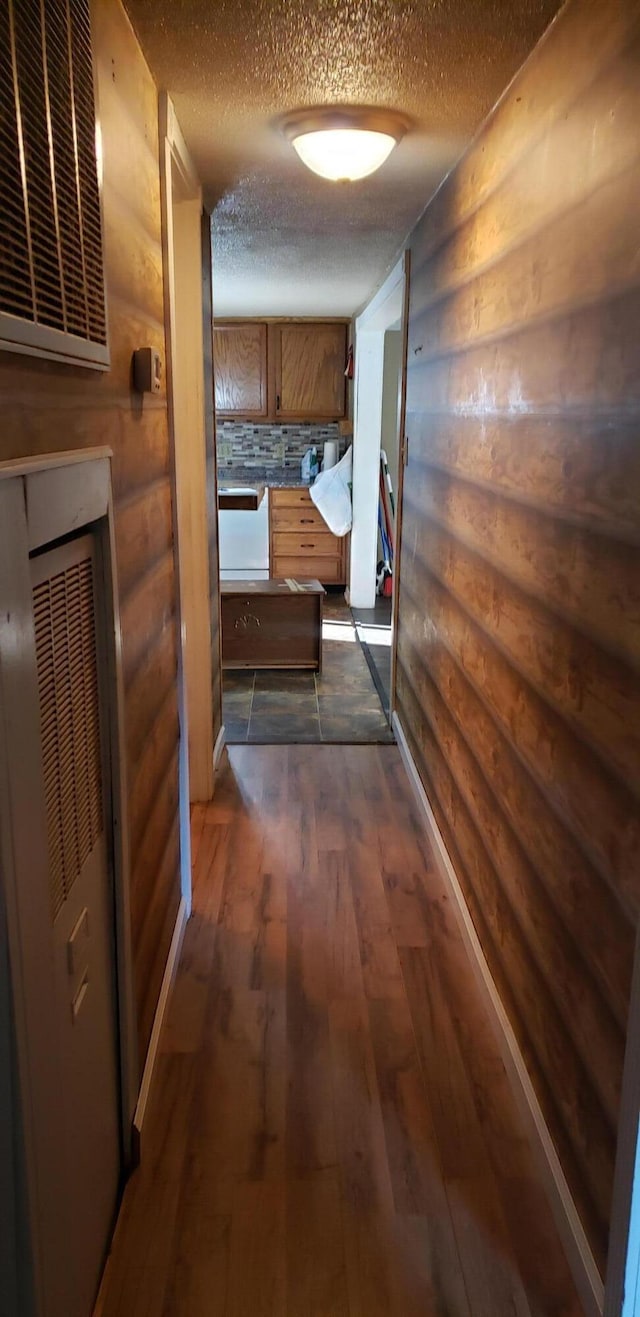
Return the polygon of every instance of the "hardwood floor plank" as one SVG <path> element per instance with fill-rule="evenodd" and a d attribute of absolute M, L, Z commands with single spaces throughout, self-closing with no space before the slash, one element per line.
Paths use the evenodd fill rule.
<path fill-rule="evenodd" d="M 162 1317 L 225 1317 L 227 1310 L 227 1292 L 231 1229 L 231 1217 L 218 1215 L 210 1210 L 206 1200 L 195 1192 L 193 1184 L 185 1185 L 179 1201 L 176 1232 Z"/>
<path fill-rule="evenodd" d="M 343 1233 L 341 1215 L 341 1193 L 338 1173 L 335 1168 L 310 1174 L 307 1178 L 288 1181 L 286 1195 L 286 1219 L 287 1313 L 310 1317 L 350 1317 Z"/>
<path fill-rule="evenodd" d="M 329 1001 L 360 996 L 364 993 L 364 986 L 357 926 L 352 896 L 348 861 L 344 852 L 320 852 L 321 871 L 326 885 L 327 915 L 326 921 L 327 935 L 326 951 L 327 959 L 327 997 Z"/>
<path fill-rule="evenodd" d="M 439 1313 L 465 1313 L 469 1311 L 459 1255 L 446 1192 L 436 1137 L 418 1060 L 411 1018 L 407 1002 L 394 1000 L 369 1002 L 369 1018 L 395 1209 L 408 1231 L 408 1239 L 424 1257 L 424 1276 L 429 1280 L 428 1299 L 424 1311 Z"/>
<path fill-rule="evenodd" d="M 333 1003 L 330 1008 L 331 1055 L 336 1126 L 343 1194 L 347 1206 L 354 1211 L 381 1213 L 393 1211 L 393 1196 L 385 1143 L 381 1108 L 370 1035 L 367 1007 L 364 999 L 351 999 Z"/>
<path fill-rule="evenodd" d="M 193 1142 L 188 1173 L 201 1184 L 202 1192 L 208 1192 L 210 1209 L 225 1215 L 231 1211 L 235 1185 L 242 1180 L 276 1179 L 282 1176 L 284 1168 L 285 1058 L 284 1001 L 283 995 L 223 987 L 214 993 L 210 1004 L 205 1046 L 201 1052 L 197 1089 L 194 1098 L 192 1117 L 197 1135 Z"/>
<path fill-rule="evenodd" d="M 401 997 L 404 992 L 397 945 L 393 932 L 390 915 L 375 846 L 366 842 L 367 824 L 355 835 L 348 858 L 355 914 L 359 937 L 365 993 L 370 998 Z"/>
<path fill-rule="evenodd" d="M 333 1107 L 328 1011 L 326 1001 L 307 990 L 309 949 L 304 940 L 304 929 L 299 902 L 290 900 L 287 952 L 287 1107 L 286 1122 L 287 1174 L 292 1177 L 338 1164 Z"/>
<path fill-rule="evenodd" d="M 234 1195 L 231 1232 L 228 1289 L 225 1317 L 286 1317 L 285 1206 L 285 1187 L 282 1181 L 274 1183 L 242 1183 L 237 1186 Z"/>

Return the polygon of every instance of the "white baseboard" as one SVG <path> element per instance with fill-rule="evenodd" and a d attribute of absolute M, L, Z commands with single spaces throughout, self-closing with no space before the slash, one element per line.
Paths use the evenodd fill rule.
<path fill-rule="evenodd" d="M 222 724 L 218 733 L 215 744 L 213 754 L 213 762 L 214 774 L 217 769 L 225 746 L 225 728 Z"/>
<path fill-rule="evenodd" d="M 140 1142 L 145 1114 L 153 1079 L 162 1027 L 171 990 L 175 977 L 188 916 L 185 900 L 183 896 L 180 902 L 166 964 L 157 1005 L 133 1122 L 135 1138 Z"/>
<path fill-rule="evenodd" d="M 604 1287 L 520 1049 L 483 951 L 457 876 L 419 774 L 398 715 L 393 713 L 392 723 L 401 756 L 428 830 L 440 868 L 449 889 L 468 954 L 477 980 L 482 991 L 500 1047 L 503 1059 L 522 1112 L 531 1132 L 534 1143 L 541 1154 L 547 1189 L 552 1209 L 587 1317 L 601 1317 L 604 1301 Z"/>

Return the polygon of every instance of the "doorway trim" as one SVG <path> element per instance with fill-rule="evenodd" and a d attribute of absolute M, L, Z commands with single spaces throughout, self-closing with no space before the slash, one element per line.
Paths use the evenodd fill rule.
<path fill-rule="evenodd" d="M 129 852 L 120 621 L 116 585 L 115 529 L 111 480 L 111 449 L 97 448 L 0 463 L 0 587 L 4 606 L 0 616 L 0 686 L 2 690 L 2 735 L 0 739 L 0 876 L 6 926 L 6 964 L 0 964 L 0 973 L 10 982 L 15 1053 L 13 1113 L 20 1119 L 20 1131 L 14 1130 L 15 1155 L 24 1161 L 20 1169 L 26 1193 L 24 1228 L 31 1245 L 29 1258 L 16 1258 L 16 1275 L 32 1289 L 36 1313 L 46 1312 L 42 1239 L 38 1223 L 43 1214 L 38 1177 L 41 1156 L 47 1165 L 60 1153 L 44 1135 L 56 1076 L 54 1039 L 48 1036 L 46 1013 L 42 1008 L 42 987 L 48 961 L 40 943 L 29 949 L 23 934 L 19 896 L 20 874 L 42 854 L 44 820 L 33 807 L 33 774 L 40 771 L 40 729 L 28 553 L 72 532 L 90 528 L 95 535 L 96 567 L 105 604 L 105 689 L 108 724 L 105 738 L 111 776 L 104 829 L 110 834 L 113 869 L 115 945 L 122 1151 L 124 1167 L 131 1163 L 133 1118 L 137 1098 L 139 1070 L 130 925 Z M 10 1176 L 5 1179 L 0 1194 L 11 1193 Z M 6 1203 L 8 1221 L 16 1211 L 13 1201 Z M 35 912 L 30 911 L 29 926 L 33 931 Z M 27 721 L 16 716 L 27 709 Z M 41 1041 L 43 1053 L 35 1060 Z"/>
<path fill-rule="evenodd" d="M 355 321 L 356 336 L 354 410 L 353 469 L 353 520 L 349 593 L 349 603 L 357 608 L 372 608 L 375 603 L 375 571 L 379 490 L 379 460 L 382 436 L 384 353 L 385 333 L 400 321 L 401 342 L 400 405 L 398 412 L 399 435 L 392 610 L 390 717 L 395 705 L 395 682 L 402 517 L 403 478 L 406 461 L 405 421 L 408 325 L 410 278 L 410 252 L 407 248 L 383 284 Z"/>
<path fill-rule="evenodd" d="M 640 928 L 636 936 L 619 1118 L 604 1305 L 604 1317 L 640 1317 L 640 1013 Z"/>
<path fill-rule="evenodd" d="M 214 781 L 213 711 L 206 461 L 201 222 L 203 193 L 168 94 L 162 91 L 159 100 L 161 185 L 167 367 L 167 386 L 175 534 L 175 553 L 180 631 L 178 694 L 181 742 L 180 755 L 180 811 L 182 874 L 182 892 L 188 916 L 191 909 L 191 867 L 189 801 L 205 802 L 213 797 Z"/>

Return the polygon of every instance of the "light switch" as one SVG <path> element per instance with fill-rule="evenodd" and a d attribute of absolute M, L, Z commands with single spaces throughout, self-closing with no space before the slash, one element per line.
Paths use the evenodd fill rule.
<path fill-rule="evenodd" d="M 133 354 L 133 381 L 136 391 L 141 393 L 149 392 L 158 394 L 161 390 L 162 370 L 162 363 L 159 351 L 150 347 L 137 349 Z"/>

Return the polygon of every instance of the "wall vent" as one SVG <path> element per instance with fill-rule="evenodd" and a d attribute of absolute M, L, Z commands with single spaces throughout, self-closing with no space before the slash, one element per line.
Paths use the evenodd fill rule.
<path fill-rule="evenodd" d="M 104 366 L 108 362 L 100 200 L 96 153 L 96 126 L 91 41 L 89 0 L 6 0 L 0 7 L 0 346 Z"/>
<path fill-rule="evenodd" d="M 37 666 L 50 866 L 52 913 L 54 921 L 103 828 L 98 675 L 92 558 L 87 557 L 33 586 Z"/>

